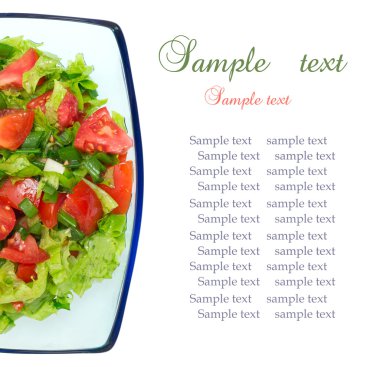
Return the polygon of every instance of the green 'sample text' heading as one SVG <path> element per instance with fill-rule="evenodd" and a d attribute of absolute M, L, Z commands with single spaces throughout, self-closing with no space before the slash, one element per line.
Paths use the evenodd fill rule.
<path fill-rule="evenodd" d="M 229 81 L 232 81 L 234 74 L 238 72 L 254 72 L 261 73 L 267 70 L 271 65 L 271 61 L 264 58 L 260 58 L 256 57 L 256 47 L 251 47 L 246 58 L 234 59 L 230 60 L 226 59 L 211 59 L 197 58 L 197 40 L 188 38 L 187 36 L 179 35 L 163 44 L 159 51 L 159 62 L 164 69 L 170 72 L 180 72 L 190 68 L 192 72 L 219 72 L 228 73 Z M 337 57 L 330 57 L 312 58 L 305 54 L 300 58 L 299 72 L 342 72 L 346 67 L 348 63 L 344 59 L 342 53 Z"/>

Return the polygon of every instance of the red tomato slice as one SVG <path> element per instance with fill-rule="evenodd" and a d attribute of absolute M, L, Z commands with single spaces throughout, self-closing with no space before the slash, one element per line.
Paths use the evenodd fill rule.
<path fill-rule="evenodd" d="M 52 90 L 51 90 L 33 99 L 27 104 L 27 108 L 30 109 L 36 109 L 39 107 L 45 114 L 46 110 L 46 106 L 45 106 L 50 97 L 52 93 Z"/>
<path fill-rule="evenodd" d="M 74 146 L 78 149 L 85 152 L 92 153 L 98 151 L 115 154 L 121 154 L 126 153 L 133 144 L 132 140 L 125 131 L 120 128 L 112 119 L 106 107 L 103 107 L 95 112 L 84 121 L 79 129 L 74 142 Z"/>
<path fill-rule="evenodd" d="M 121 162 L 125 162 L 127 157 L 127 154 L 125 153 L 121 154 L 119 154 L 118 157 L 118 161 Z"/>
<path fill-rule="evenodd" d="M 0 90 L 2 89 L 15 88 L 19 89 L 23 88 L 22 81 L 24 72 L 28 71 L 34 66 L 37 61 L 39 57 L 37 53 L 34 49 L 30 49 L 21 56 L 21 57 L 13 62 L 9 65 L 4 68 L 0 73 Z"/>
<path fill-rule="evenodd" d="M 64 128 L 72 126 L 75 121 L 77 120 L 78 116 L 78 102 L 75 96 L 71 92 L 67 91 L 67 92 L 59 107 L 57 112 L 58 116 L 58 120 L 61 130 L 65 129 Z"/>
<path fill-rule="evenodd" d="M 1 201 L 0 202 L 0 240 L 2 240 L 6 238 L 15 226 L 16 220 L 15 214 L 13 210 L 10 206 L 5 204 Z"/>
<path fill-rule="evenodd" d="M 60 193 L 58 196 L 57 202 L 55 203 L 46 203 L 42 200 L 41 200 L 38 208 L 39 210 L 39 215 L 41 220 L 46 227 L 51 228 L 55 227 L 56 226 L 58 222 L 57 218 L 58 212 L 60 208 L 65 200 L 66 196 L 66 194 Z"/>
<path fill-rule="evenodd" d="M 102 218 L 103 212 L 101 203 L 95 193 L 84 181 L 80 181 L 73 189 L 72 193 L 67 195 L 67 197 L 63 205 L 62 209 L 75 218 L 78 223 L 80 230 L 87 235 L 89 235 L 97 229 L 97 222 Z"/>
<path fill-rule="evenodd" d="M 13 184 L 10 179 L 5 180 L 5 181 L 0 187 L 0 199 L 7 204 L 16 209 L 18 209 L 18 205 L 24 198 L 28 198 L 36 207 L 38 207 L 40 200 L 37 196 L 38 181 L 32 178 L 26 178 L 18 181 Z"/>
<path fill-rule="evenodd" d="M 36 241 L 32 235 L 28 235 L 25 240 L 22 240 L 19 232 L 16 232 L 14 236 L 7 241 L 7 246 L 3 248 L 0 252 L 0 258 L 3 258 L 19 264 L 34 264 L 43 262 L 49 259 L 49 255 L 43 250 L 39 248 Z"/>
<path fill-rule="evenodd" d="M 37 279 L 37 275 L 35 271 L 36 267 L 36 265 L 34 264 L 19 264 L 17 269 L 16 276 L 20 279 L 27 283 L 33 280 L 33 279 Z"/>
<path fill-rule="evenodd" d="M 27 255 L 22 252 L 6 247 L 0 251 L 0 258 L 3 258 L 11 261 L 16 263 L 25 264 L 31 264 L 40 263 L 46 261 L 49 257 L 49 256 L 46 252 L 41 249 L 38 249 L 38 250 L 35 254 L 31 255 Z"/>
<path fill-rule="evenodd" d="M 26 138 L 29 134 L 33 126 L 34 116 L 34 112 L 30 111 L 11 109 L 0 110 L 0 148 L 15 150 L 21 146 L 24 142 Z"/>
<path fill-rule="evenodd" d="M 75 96 L 68 90 L 60 105 L 57 112 L 58 117 L 58 121 L 60 129 L 63 130 L 64 128 L 72 126 L 74 122 L 78 119 L 78 102 Z M 52 95 L 53 91 L 49 91 L 30 101 L 27 105 L 27 109 L 32 109 L 41 108 L 42 112 L 46 113 L 46 104 Z"/>
<path fill-rule="evenodd" d="M 82 124 L 86 118 L 86 113 L 82 111 L 80 111 L 78 112 L 77 121 L 78 121 Z"/>
<path fill-rule="evenodd" d="M 118 207 L 113 210 L 112 213 L 117 214 L 125 214 L 128 210 L 130 203 L 132 193 L 133 175 L 133 165 L 132 161 L 126 161 L 128 162 L 121 163 L 108 169 L 113 169 L 114 188 L 103 184 L 97 185 L 105 191 L 118 203 Z"/>
<path fill-rule="evenodd" d="M 20 233 L 16 232 L 13 237 L 8 240 L 7 243 L 7 248 L 15 250 L 22 252 L 26 249 L 26 246 L 25 241 L 22 240 Z"/>
<path fill-rule="evenodd" d="M 12 305 L 14 309 L 18 312 L 19 312 L 23 309 L 24 305 L 24 302 L 20 301 L 16 302 L 11 302 Z"/>

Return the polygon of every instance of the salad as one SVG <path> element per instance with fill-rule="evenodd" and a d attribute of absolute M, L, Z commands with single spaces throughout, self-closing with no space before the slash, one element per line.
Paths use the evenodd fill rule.
<path fill-rule="evenodd" d="M 81 296 L 92 286 L 93 282 L 112 277 L 125 246 L 126 215 L 131 201 L 133 178 L 133 164 L 127 157 L 127 153 L 133 142 L 125 129 L 124 118 L 116 112 L 110 112 L 105 105 L 108 100 L 98 99 L 97 84 L 90 78 L 93 68 L 85 63 L 83 55 L 79 54 L 65 67 L 57 56 L 39 49 L 41 45 L 20 37 L 0 39 L 0 333 L 4 333 L 13 327 L 16 319 L 25 316 L 38 320 L 42 320 L 62 309 L 68 310 L 75 294 Z"/>

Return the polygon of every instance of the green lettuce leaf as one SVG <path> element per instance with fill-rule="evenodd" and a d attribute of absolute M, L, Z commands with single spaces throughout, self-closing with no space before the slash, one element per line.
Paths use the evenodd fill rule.
<path fill-rule="evenodd" d="M 74 61 L 69 61 L 67 67 L 63 73 L 65 87 L 68 87 L 78 100 L 78 107 L 80 111 L 86 110 L 86 114 L 89 115 L 98 108 L 106 103 L 108 99 L 97 100 L 98 95 L 97 90 L 98 86 L 95 82 L 91 80 L 90 76 L 93 70 L 93 67 L 86 64 L 82 54 L 77 54 Z M 87 108 L 84 108 L 85 104 Z"/>
<path fill-rule="evenodd" d="M 14 53 L 15 52 L 15 48 L 9 45 L 0 42 L 0 59 L 10 59 Z"/>
<path fill-rule="evenodd" d="M 45 184 L 47 184 L 57 190 L 58 190 L 59 184 L 60 174 L 56 172 L 42 171 L 41 174 L 41 178 L 38 184 L 37 191 L 37 197 L 40 197 L 44 188 Z"/>
<path fill-rule="evenodd" d="M 28 159 L 26 155 L 18 154 L 13 154 L 4 162 L 0 162 L 0 170 L 11 176 L 20 178 L 36 176 L 40 174 L 41 170 L 36 166 L 31 163 Z"/>
<path fill-rule="evenodd" d="M 120 244 L 125 242 L 114 238 L 111 238 L 101 233 L 97 233 L 87 240 L 85 245 L 88 252 L 87 253 L 78 257 L 78 258 L 72 269 L 71 276 L 70 278 L 73 290 L 79 295 L 82 296 L 86 290 L 90 288 L 94 280 L 100 280 L 108 278 L 112 278 L 113 271 L 119 266 L 118 256 Z"/>
<path fill-rule="evenodd" d="M 119 266 L 119 258 L 125 246 L 125 235 L 123 229 L 125 228 L 126 216 L 110 215 L 101 225 L 100 230 L 84 240 L 84 245 L 85 251 L 81 253 L 72 265 L 70 277 L 72 288 L 79 296 L 83 295 L 86 290 L 91 287 L 92 283 L 96 280 L 111 278 L 114 271 Z"/>
<path fill-rule="evenodd" d="M 0 334 L 4 333 L 10 330 L 15 324 L 13 319 L 8 316 L 5 312 L 1 313 L 0 314 Z"/>
<path fill-rule="evenodd" d="M 56 80 L 54 84 L 54 87 L 53 92 L 50 98 L 46 104 L 46 116 L 50 124 L 57 124 L 58 120 L 57 111 L 67 92 L 67 90 L 62 83 Z"/>
<path fill-rule="evenodd" d="M 89 77 L 93 70 L 94 67 L 86 65 L 83 54 L 77 54 L 74 61 L 69 61 L 66 70 L 65 68 L 66 81 L 65 83 L 67 87 L 69 87 L 72 92 L 78 100 L 78 106 L 79 110 L 83 110 L 84 106 L 82 91 L 80 85 L 82 82 L 84 85 L 91 86 L 91 91 L 95 84 L 90 84 L 91 79 Z"/>
<path fill-rule="evenodd" d="M 0 40 L 0 44 L 1 44 L 8 47 L 7 64 L 8 64 L 22 56 L 23 54 L 31 48 L 36 48 L 43 44 L 38 44 L 30 40 L 25 40 L 23 36 L 18 36 L 16 37 L 7 37 Z"/>
<path fill-rule="evenodd" d="M 89 79 L 85 79 L 87 80 L 81 80 L 79 83 L 82 88 L 93 91 L 97 89 L 98 87 L 98 85 L 96 83 Z"/>
<path fill-rule="evenodd" d="M 0 93 L 0 109 L 4 109 L 8 107 L 7 106 L 5 95 L 4 97 L 3 93 Z"/>
<path fill-rule="evenodd" d="M 67 67 L 65 71 L 70 77 L 70 79 L 78 81 L 85 80 L 89 77 L 93 70 L 93 66 L 86 65 L 83 54 L 77 54 L 74 61 L 69 61 Z"/>
<path fill-rule="evenodd" d="M 114 214 L 106 216 L 98 222 L 99 231 L 100 231 L 111 236 L 115 238 L 122 236 L 126 229 L 126 216 L 123 214 Z"/>
<path fill-rule="evenodd" d="M 101 99 L 93 98 L 92 96 L 88 95 L 83 95 L 83 103 L 87 105 L 86 111 L 87 115 L 90 115 L 102 106 L 106 104 L 108 100 L 109 99 Z"/>
<path fill-rule="evenodd" d="M 6 261 L 0 268 L 0 304 L 4 304 L 12 302 L 16 302 L 20 301 L 25 302 L 31 301 L 41 296 L 44 292 L 46 288 L 48 270 L 45 262 L 37 265 L 36 270 L 38 278 L 29 283 L 26 283 L 16 277 L 15 270 L 15 266 L 11 261 Z"/>
<path fill-rule="evenodd" d="M 22 109 L 26 108 L 26 103 L 27 105 L 28 98 L 25 91 L 23 91 L 12 89 L 8 89 L 10 90 L 4 90 L 0 92 L 2 103 L 3 107 L 5 104 L 5 108 L 11 108 Z"/>
<path fill-rule="evenodd" d="M 40 247 L 48 253 L 50 257 L 46 262 L 47 267 L 52 280 L 54 284 L 58 285 L 66 281 L 67 281 L 70 271 L 69 267 L 68 258 L 70 255 L 69 245 L 70 229 L 63 230 L 59 231 L 50 230 L 43 226 L 42 233 L 40 243 Z"/>
<path fill-rule="evenodd" d="M 44 52 L 39 58 L 33 67 L 33 68 L 23 74 L 23 86 L 27 93 L 31 94 L 35 92 L 37 85 L 39 81 L 42 77 L 50 77 L 53 79 L 59 79 L 59 76 L 62 70 L 62 67 L 60 63 L 60 59 L 56 56 L 52 54 Z"/>
<path fill-rule="evenodd" d="M 84 178 L 83 180 L 85 181 L 87 185 L 91 187 L 100 201 L 101 202 L 104 214 L 107 214 L 117 207 L 118 207 L 118 203 L 106 192 L 98 186 L 88 180 Z"/>
<path fill-rule="evenodd" d="M 128 132 L 126 126 L 125 122 L 125 118 L 122 115 L 115 111 L 112 111 L 112 118 L 120 128 L 127 132 Z"/>
<path fill-rule="evenodd" d="M 54 298 L 53 296 L 49 294 L 49 298 L 42 298 L 43 302 L 41 302 L 41 298 L 38 299 L 34 302 L 25 306 L 22 312 L 23 315 L 36 320 L 43 320 L 53 314 L 57 313 L 58 309 L 55 306 L 54 302 Z M 38 309 L 34 305 L 35 303 L 39 305 Z"/>
<path fill-rule="evenodd" d="M 55 127 L 55 121 L 51 124 L 50 122 L 40 108 L 36 108 L 38 109 L 35 109 L 34 124 L 34 130 L 37 131 L 43 131 L 47 133 L 49 135 L 53 132 L 57 131 Z"/>
<path fill-rule="evenodd" d="M 22 316 L 26 316 L 33 319 L 38 320 L 43 320 L 53 314 L 57 313 L 61 309 L 70 309 L 70 305 L 72 298 L 71 293 L 69 293 L 63 297 L 59 297 L 50 293 L 46 290 L 42 296 L 29 303 L 24 304 L 24 306 L 21 311 L 16 311 L 10 303 L 8 304 L 0 305 L 0 315 L 2 311 L 3 321 L 4 325 L 2 331 L 1 319 L 1 315 L 0 318 L 0 334 L 6 332 L 10 328 L 14 326 L 14 320 L 15 320 Z"/>

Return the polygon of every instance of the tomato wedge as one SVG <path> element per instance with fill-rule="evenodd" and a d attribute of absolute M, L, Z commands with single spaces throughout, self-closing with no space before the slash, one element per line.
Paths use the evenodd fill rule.
<path fill-rule="evenodd" d="M 19 312 L 23 309 L 24 305 L 24 302 L 20 301 L 16 302 L 11 302 L 12 305 L 14 309 L 18 312 Z"/>
<path fill-rule="evenodd" d="M 102 218 L 103 212 L 101 203 L 95 193 L 84 181 L 80 181 L 73 189 L 72 193 L 67 195 L 67 197 L 62 207 L 62 209 L 75 218 L 78 223 L 80 230 L 87 235 L 89 235 L 97 229 L 97 222 Z"/>
<path fill-rule="evenodd" d="M 125 153 L 121 154 L 119 154 L 118 157 L 118 161 L 121 162 L 125 162 L 127 157 L 127 154 Z"/>
<path fill-rule="evenodd" d="M 24 142 L 26 138 L 29 134 L 33 126 L 34 116 L 34 111 L 29 111 L 13 109 L 6 109 L 4 110 L 0 110 L 0 148 L 15 150 L 21 146 Z"/>
<path fill-rule="evenodd" d="M 79 129 L 74 142 L 74 146 L 79 150 L 90 153 L 97 151 L 115 154 L 121 154 L 126 153 L 133 144 L 132 139 L 128 136 L 126 132 L 117 125 L 110 115 L 106 107 L 103 107 L 95 112 L 84 121 Z"/>
<path fill-rule="evenodd" d="M 52 91 L 53 90 L 51 90 L 33 99 L 27 104 L 27 108 L 30 109 L 35 109 L 40 108 L 45 114 L 46 110 L 46 104 L 50 97 L 51 97 Z"/>
<path fill-rule="evenodd" d="M 28 71 L 34 66 L 37 61 L 39 57 L 37 53 L 34 49 L 29 49 L 18 59 L 14 61 L 3 69 L 0 73 L 0 90 L 4 89 L 13 88 L 19 89 L 23 88 L 22 82 L 23 78 L 23 74 Z"/>
<path fill-rule="evenodd" d="M 34 264 L 43 262 L 49 259 L 49 255 L 43 250 L 39 248 L 36 241 L 32 235 L 28 235 L 25 240 L 22 240 L 19 232 L 16 232 L 14 236 L 7 241 L 7 245 L 0 252 L 0 258 L 3 258 L 19 264 Z"/>
<path fill-rule="evenodd" d="M 38 207 L 40 200 L 37 196 L 38 181 L 32 178 L 28 178 L 17 181 L 13 184 L 10 179 L 5 180 L 5 181 L 0 187 L 0 199 L 5 203 L 16 209 L 19 209 L 18 206 L 23 199 L 27 198 L 37 207 Z"/>
<path fill-rule="evenodd" d="M 132 161 L 127 161 L 111 167 L 107 170 L 113 170 L 113 175 L 114 187 L 112 187 L 102 184 L 97 185 L 105 191 L 118 203 L 118 207 L 113 210 L 112 213 L 117 214 L 125 214 L 128 210 L 130 203 L 132 193 L 133 177 L 133 165 Z"/>
<path fill-rule="evenodd" d="M 1 201 L 0 202 L 0 240 L 1 240 L 5 239 L 15 226 L 16 220 L 15 214 L 13 210 L 10 206 L 5 204 Z"/>
<path fill-rule="evenodd" d="M 26 254 L 23 252 L 18 251 L 7 247 L 4 247 L 0 252 L 0 258 L 3 258 L 11 261 L 14 262 L 22 264 L 29 264 L 40 263 L 45 261 L 49 259 L 49 255 L 44 251 L 41 249 L 37 249 L 39 250 L 35 253 L 31 254 Z"/>
<path fill-rule="evenodd" d="M 45 203 L 42 199 L 40 202 L 38 209 L 40 218 L 44 225 L 50 229 L 56 226 L 58 222 L 57 218 L 59 210 L 65 200 L 67 194 L 59 193 L 58 198 L 56 203 Z"/>
<path fill-rule="evenodd" d="M 27 283 L 33 280 L 33 279 L 37 279 L 37 275 L 35 271 L 36 267 L 36 265 L 34 264 L 19 264 L 17 269 L 16 276 L 20 279 Z"/>
<path fill-rule="evenodd" d="M 68 90 L 66 94 L 58 108 L 57 114 L 58 116 L 58 121 L 60 129 L 63 130 L 64 128 L 72 126 L 75 121 L 78 120 L 78 102 L 75 96 Z M 42 112 L 46 113 L 46 104 L 52 95 L 53 91 L 49 91 L 30 101 L 27 105 L 27 109 L 32 109 L 41 108 Z"/>

